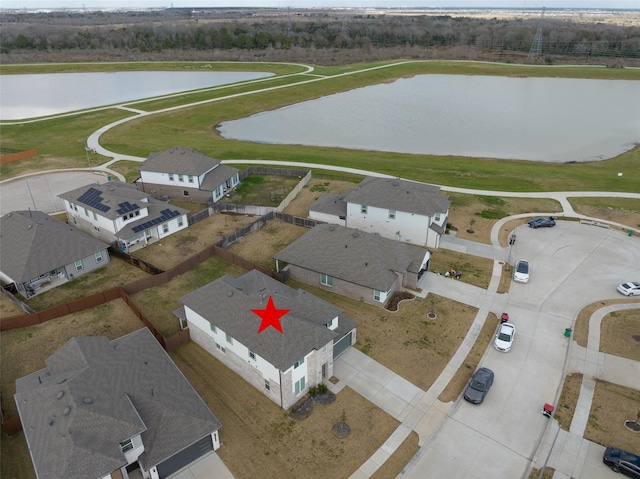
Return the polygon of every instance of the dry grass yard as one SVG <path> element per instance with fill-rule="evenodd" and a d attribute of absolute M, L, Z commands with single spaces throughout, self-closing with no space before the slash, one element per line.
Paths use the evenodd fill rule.
<path fill-rule="evenodd" d="M 231 245 L 228 249 L 239 256 L 267 268 L 275 270 L 275 261 L 271 257 L 298 238 L 310 230 L 306 227 L 293 225 L 280 220 L 273 220 L 259 230 L 251 233 L 245 236 L 235 243 Z"/>
<path fill-rule="evenodd" d="M 628 198 L 614 198 L 596 197 L 594 198 L 581 197 L 577 198 L 569 198 L 570 203 L 576 212 L 582 214 L 593 217 L 626 225 L 637 228 L 640 227 L 640 200 Z"/>
<path fill-rule="evenodd" d="M 5 331 L 0 336 L 0 390 L 3 401 L 2 406 L 7 417 L 14 417 L 18 413 L 13 400 L 16 379 L 45 367 L 45 359 L 53 353 L 74 336 L 106 336 L 111 340 L 145 327 L 122 300 L 118 299 L 97 307 L 52 320 L 42 324 L 25 328 Z M 35 473 L 33 469 L 25 439 L 22 433 L 9 438 L 3 431 L 0 440 L 0 468 L 3 477 L 14 479 L 35 479 Z"/>
<path fill-rule="evenodd" d="M 133 256 L 148 262 L 161 269 L 167 271 L 176 266 L 188 258 L 199 253 L 240 228 L 256 220 L 257 216 L 226 214 L 218 213 L 187 228 L 135 252 Z"/>
<path fill-rule="evenodd" d="M 581 346 L 586 347 L 588 335 L 589 321 L 593 313 L 600 308 L 614 304 L 638 303 L 638 300 L 629 298 L 623 300 L 621 295 L 621 299 L 609 300 L 595 302 L 588 305 L 579 312 L 575 322 L 572 334 L 573 339 Z M 613 345 L 609 345 L 609 337 L 614 337 L 611 335 L 604 335 L 601 330 L 601 337 L 600 350 L 604 352 L 604 348 L 609 351 L 615 350 L 615 342 Z M 640 334 L 636 332 L 631 334 Z M 603 318 L 603 323 L 605 319 Z M 621 314 L 622 312 L 617 313 Z"/>
<path fill-rule="evenodd" d="M 638 309 L 626 310 L 613 312 L 604 317 L 601 323 L 600 342 L 599 350 L 604 353 L 622 357 L 636 361 L 640 361 L 640 303 L 638 303 Z"/>
<path fill-rule="evenodd" d="M 418 444 L 419 438 L 418 434 L 413 430 L 409 435 L 389 458 L 371 477 L 373 479 L 384 479 L 396 477 L 398 474 L 407 464 L 420 448 Z"/>
<path fill-rule="evenodd" d="M 493 269 L 493 260 L 464 253 L 440 248 L 432 251 L 429 265 L 429 271 L 443 275 L 451 268 L 462 271 L 461 281 L 465 282 L 484 289 L 488 288 L 490 283 Z M 451 278 L 452 282 L 458 280 Z"/>
<path fill-rule="evenodd" d="M 2 294 L 0 294 L 0 318 L 2 318 L 14 316 L 24 314 L 23 310 L 5 296 Z"/>
<path fill-rule="evenodd" d="M 340 194 L 348 189 L 357 187 L 357 183 L 345 181 L 321 179 L 312 178 L 298 194 L 294 200 L 285 208 L 284 212 L 293 215 L 308 218 L 308 207 L 321 196 L 328 193 L 335 194 Z"/>
<path fill-rule="evenodd" d="M 640 421 L 640 391 L 628 388 L 604 381 L 597 380 L 591 409 L 584 437 L 605 447 L 611 445 L 624 449 L 640 456 L 640 442 L 637 434 L 624 426 L 625 420 Z"/>
<path fill-rule="evenodd" d="M 331 405 L 314 405 L 313 413 L 304 421 L 295 421 L 287 413 L 194 343 L 187 343 L 170 355 L 223 425 L 219 435 L 223 444 L 218 453 L 235 478 L 276 477 L 280 479 L 321 476 L 335 478 L 347 478 L 361 466 L 386 440 L 398 426 L 398 422 L 349 388 L 345 388 Z M 351 428 L 351 434 L 345 439 L 338 439 L 331 431 L 333 424 L 344 419 Z M 395 477 L 406 464 L 395 461 L 395 470 L 389 470 L 389 477 Z"/>

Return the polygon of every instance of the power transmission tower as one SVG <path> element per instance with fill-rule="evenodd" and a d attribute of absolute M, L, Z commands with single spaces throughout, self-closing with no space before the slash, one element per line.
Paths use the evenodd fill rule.
<path fill-rule="evenodd" d="M 538 57 L 541 55 L 542 45 L 542 40 L 543 20 L 545 9 L 543 6 L 537 30 L 529 52 L 529 57 Z"/>

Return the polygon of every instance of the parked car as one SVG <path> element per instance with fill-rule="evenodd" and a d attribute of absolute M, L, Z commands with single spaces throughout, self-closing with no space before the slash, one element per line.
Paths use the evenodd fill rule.
<path fill-rule="evenodd" d="M 484 367 L 477 370 L 473 375 L 464 392 L 464 399 L 474 404 L 481 404 L 492 385 L 494 378 L 494 373 L 489 369 Z"/>
<path fill-rule="evenodd" d="M 617 290 L 624 295 L 631 296 L 640 295 L 640 282 L 629 282 L 618 285 Z"/>
<path fill-rule="evenodd" d="M 615 472 L 619 472 L 629 477 L 636 478 L 640 478 L 640 456 L 634 454 L 614 447 L 607 447 L 603 456 L 603 462 Z"/>
<path fill-rule="evenodd" d="M 522 283 L 528 283 L 530 274 L 530 263 L 526 260 L 519 260 L 516 264 L 513 277 L 514 281 Z"/>
<path fill-rule="evenodd" d="M 551 216 L 547 218 L 541 217 L 537 218 L 528 222 L 528 225 L 532 228 L 547 227 L 551 227 L 555 226 L 555 217 Z"/>
<path fill-rule="evenodd" d="M 494 345 L 495 349 L 502 352 L 509 352 L 512 346 L 515 337 L 515 333 L 516 329 L 514 325 L 505 321 L 501 325 L 495 338 Z"/>

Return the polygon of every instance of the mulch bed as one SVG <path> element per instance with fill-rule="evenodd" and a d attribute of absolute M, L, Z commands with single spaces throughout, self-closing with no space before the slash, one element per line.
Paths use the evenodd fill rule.
<path fill-rule="evenodd" d="M 324 394 L 319 394 L 314 397 L 307 395 L 303 398 L 291 408 L 289 415 L 293 420 L 302 421 L 309 417 L 313 411 L 314 405 L 316 403 L 322 405 L 328 405 L 332 403 L 336 400 L 336 395 L 330 391 Z"/>

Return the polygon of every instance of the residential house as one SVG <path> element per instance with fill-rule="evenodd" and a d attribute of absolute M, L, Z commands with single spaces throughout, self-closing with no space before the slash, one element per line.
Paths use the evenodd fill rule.
<path fill-rule="evenodd" d="M 39 479 L 122 479 L 138 468 L 144 478 L 163 479 L 220 446 L 219 435 L 220 423 L 147 328 L 110 341 L 105 337 L 74 337 L 44 361 L 47 367 L 17 380 L 15 399 L 34 468 Z"/>
<path fill-rule="evenodd" d="M 349 227 L 372 233 L 376 233 L 383 237 L 412 244 L 433 248 L 439 248 L 441 236 L 445 232 L 450 204 L 447 196 L 440 194 L 440 188 L 434 185 L 398 179 L 367 177 L 359 184 L 358 188 L 349 190 L 340 195 L 323 195 L 309 207 L 309 217 L 317 220 Z"/>
<path fill-rule="evenodd" d="M 108 244 L 101 241 L 63 222 L 59 221 L 40 211 L 13 211 L 0 218 L 0 279 L 6 284 L 14 284 L 17 291 L 27 298 L 64 283 L 72 279 L 105 265 L 109 262 Z"/>
<path fill-rule="evenodd" d="M 144 191 L 150 193 L 157 198 L 186 199 L 194 202 L 207 203 L 211 201 L 216 202 L 225 196 L 225 194 L 239 185 L 239 170 L 235 168 L 221 164 L 220 160 L 214 159 L 194 150 L 181 147 L 176 147 L 165 151 L 151 153 L 140 167 L 140 177 L 135 183 Z"/>
<path fill-rule="evenodd" d="M 300 289 L 295 290 L 256 270 L 252 270 L 238 278 L 224 276 L 181 298 L 184 307 L 175 312 L 188 325 L 191 339 L 238 374 L 273 401 L 285 409 L 290 408 L 313 386 L 325 381 L 333 375 L 333 360 L 356 341 L 356 322 L 344 315 L 343 310 Z M 270 297 L 276 309 L 286 309 L 291 310 L 279 319 L 283 333 L 269 326 L 260 333 L 261 318 L 251 310 L 266 309 Z"/>
<path fill-rule="evenodd" d="M 131 251 L 147 245 L 188 227 L 187 210 L 154 199 L 147 193 L 140 191 L 133 185 L 117 181 L 111 181 L 106 183 L 87 185 L 59 195 L 63 200 L 69 223 L 83 231 L 109 243 L 116 242 L 122 250 Z"/>
<path fill-rule="evenodd" d="M 424 272 L 428 270 L 430 253 L 426 248 L 396 241 L 374 234 L 333 224 L 318 224 L 275 255 L 276 269 L 281 272 L 285 263 L 290 278 L 369 303 L 383 306 L 394 293 L 402 291 L 406 288 L 416 288 L 418 280 Z"/>

